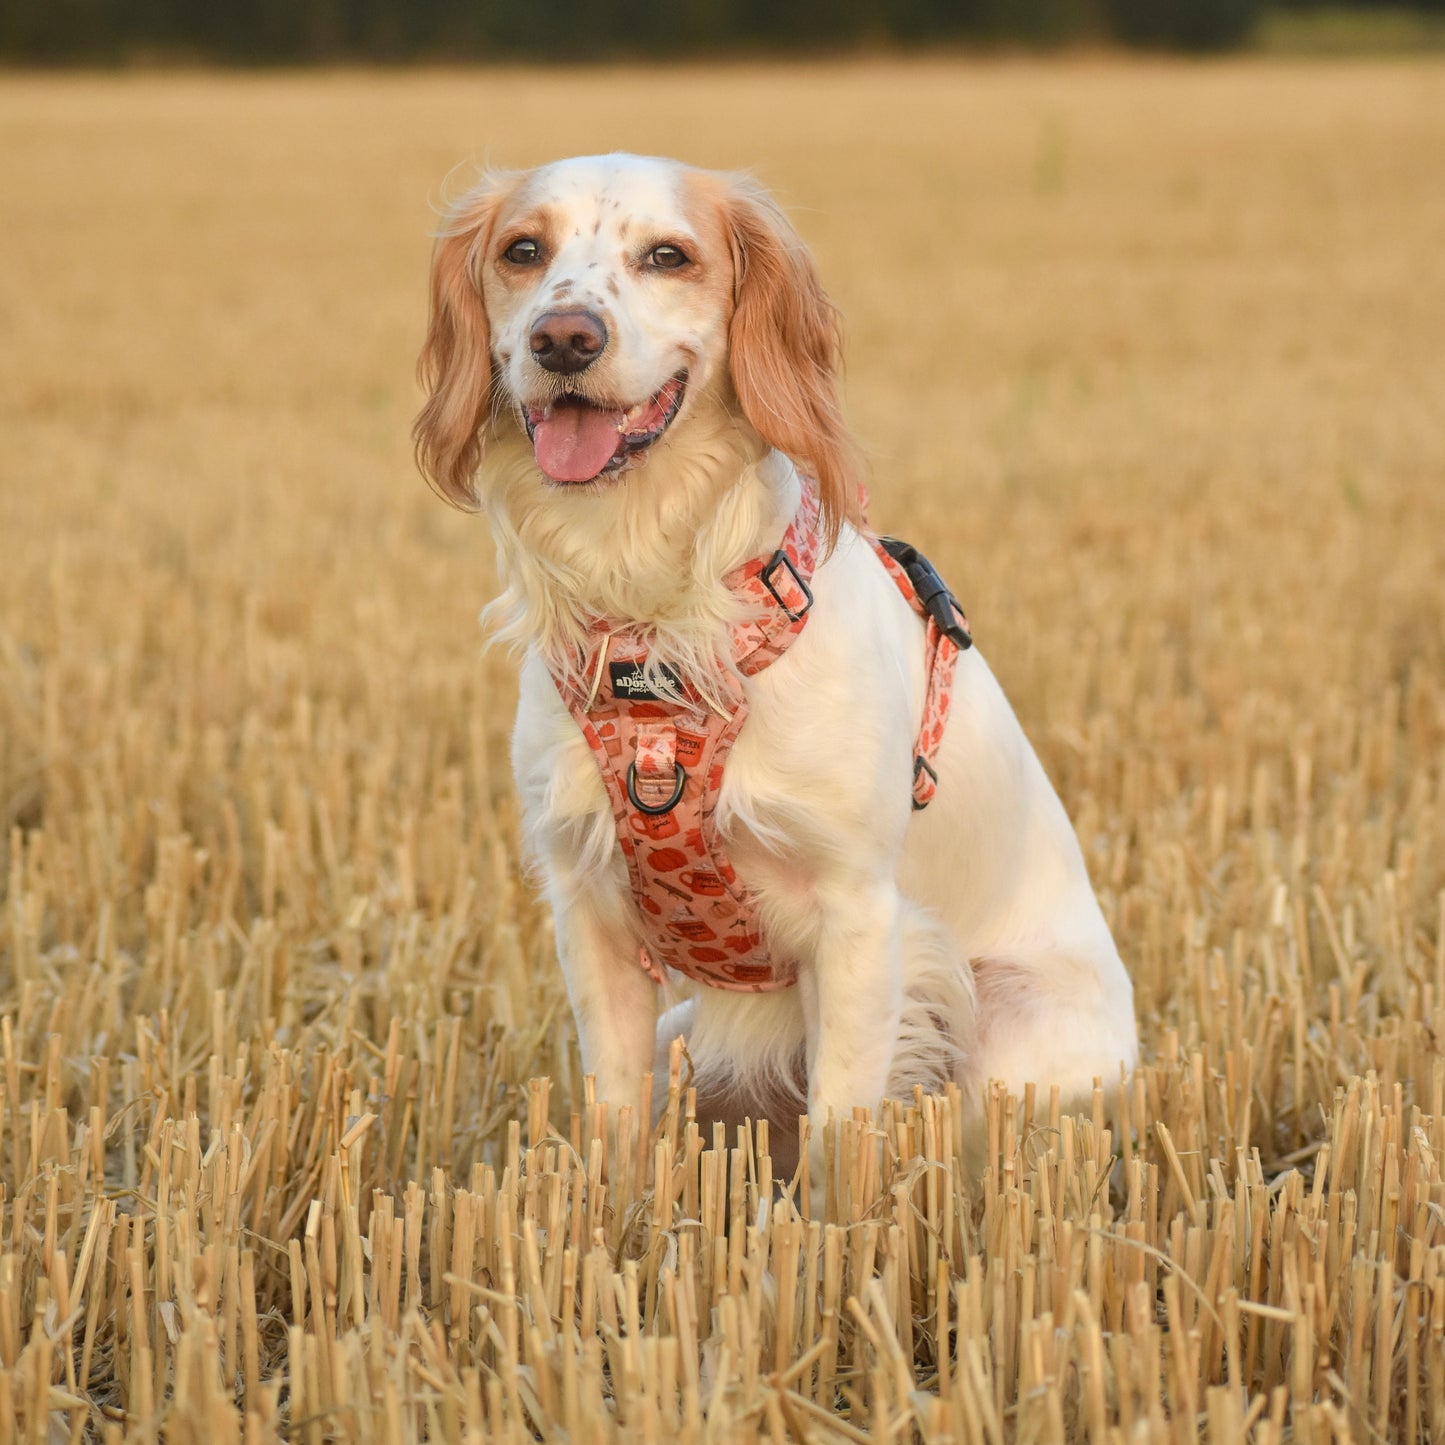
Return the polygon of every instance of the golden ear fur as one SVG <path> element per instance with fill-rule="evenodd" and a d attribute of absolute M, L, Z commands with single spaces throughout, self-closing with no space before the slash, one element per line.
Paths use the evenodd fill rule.
<path fill-rule="evenodd" d="M 755 183 L 734 178 L 723 202 L 734 262 L 735 308 L 729 335 L 731 380 L 745 417 L 767 443 L 788 455 L 817 483 L 826 544 L 833 546 L 842 522 L 861 520 L 857 450 L 842 415 L 837 386 L 841 357 L 839 314 L 823 290 L 810 254 L 778 206 Z"/>
<path fill-rule="evenodd" d="M 456 506 L 473 509 L 478 501 L 472 483 L 482 455 L 481 431 L 490 403 L 491 371 L 488 324 L 478 270 L 490 239 L 492 224 L 504 189 L 499 177 L 490 174 L 453 204 L 434 248 L 430 286 L 430 325 L 418 362 L 418 377 L 429 396 L 412 429 L 418 466 L 441 496 Z"/>

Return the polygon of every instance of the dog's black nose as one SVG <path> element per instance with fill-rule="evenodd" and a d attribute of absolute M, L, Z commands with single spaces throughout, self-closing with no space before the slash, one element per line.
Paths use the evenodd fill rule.
<path fill-rule="evenodd" d="M 578 373 L 593 363 L 606 347 L 608 335 L 605 325 L 597 315 L 584 309 L 551 310 L 538 319 L 530 333 L 530 349 L 535 360 L 544 368 L 554 373 L 568 375 Z"/>

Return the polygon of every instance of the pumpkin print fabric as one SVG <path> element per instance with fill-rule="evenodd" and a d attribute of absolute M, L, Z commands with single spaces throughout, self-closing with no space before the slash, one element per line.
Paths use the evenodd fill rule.
<path fill-rule="evenodd" d="M 715 817 L 725 762 L 747 717 L 748 703 L 738 677 L 756 674 L 783 654 L 806 625 L 820 541 L 816 495 L 808 489 L 776 553 L 747 562 L 725 579 L 732 592 L 755 605 L 732 632 L 733 672 L 719 666 L 702 688 L 666 668 L 648 667 L 647 638 L 627 631 L 603 632 L 575 676 L 553 675 L 563 699 L 584 734 L 606 786 L 640 921 L 642 966 L 660 983 L 667 967 L 708 986 L 739 992 L 772 992 L 796 983 L 796 961 L 772 955 L 761 932 L 756 902 L 740 883 L 718 836 Z M 869 539 L 905 597 L 927 621 L 928 684 L 914 773 L 914 806 L 924 807 L 938 786 L 934 762 L 946 721 L 958 647 L 926 613 L 907 575 L 871 533 Z"/>

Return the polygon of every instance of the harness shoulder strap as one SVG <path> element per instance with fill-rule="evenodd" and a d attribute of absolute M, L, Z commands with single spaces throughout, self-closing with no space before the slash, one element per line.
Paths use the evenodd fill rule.
<path fill-rule="evenodd" d="M 897 539 L 869 534 L 869 539 L 884 566 L 907 601 L 926 622 L 926 680 L 924 714 L 916 743 L 912 785 L 913 808 L 920 811 L 934 798 L 938 785 L 937 758 L 951 705 L 953 684 L 958 654 L 972 646 L 971 630 L 962 608 L 934 568 L 916 548 Z"/>

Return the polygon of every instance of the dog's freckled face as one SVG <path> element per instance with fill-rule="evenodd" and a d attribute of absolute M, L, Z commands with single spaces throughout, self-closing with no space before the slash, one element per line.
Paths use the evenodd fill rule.
<path fill-rule="evenodd" d="M 641 459 L 685 407 L 688 387 L 705 388 L 726 365 L 727 324 L 732 312 L 733 262 L 718 200 L 685 173 L 609 174 L 578 167 L 535 175 L 509 188 L 500 199 L 480 276 L 504 390 L 520 410 L 542 473 L 557 484 L 574 484 L 616 476 Z"/>
<path fill-rule="evenodd" d="M 449 500 L 469 506 L 485 440 L 503 441 L 513 427 L 530 442 L 540 479 L 591 495 L 651 456 L 689 414 L 747 423 L 754 440 L 801 461 L 817 485 L 827 536 L 858 515 L 856 467 L 835 392 L 838 323 L 809 256 L 777 206 L 749 180 L 651 158 L 612 155 L 567 161 L 520 174 L 492 173 L 454 204 L 436 251 L 432 273 L 432 322 L 419 367 L 430 396 L 416 427 L 419 463 Z"/>

